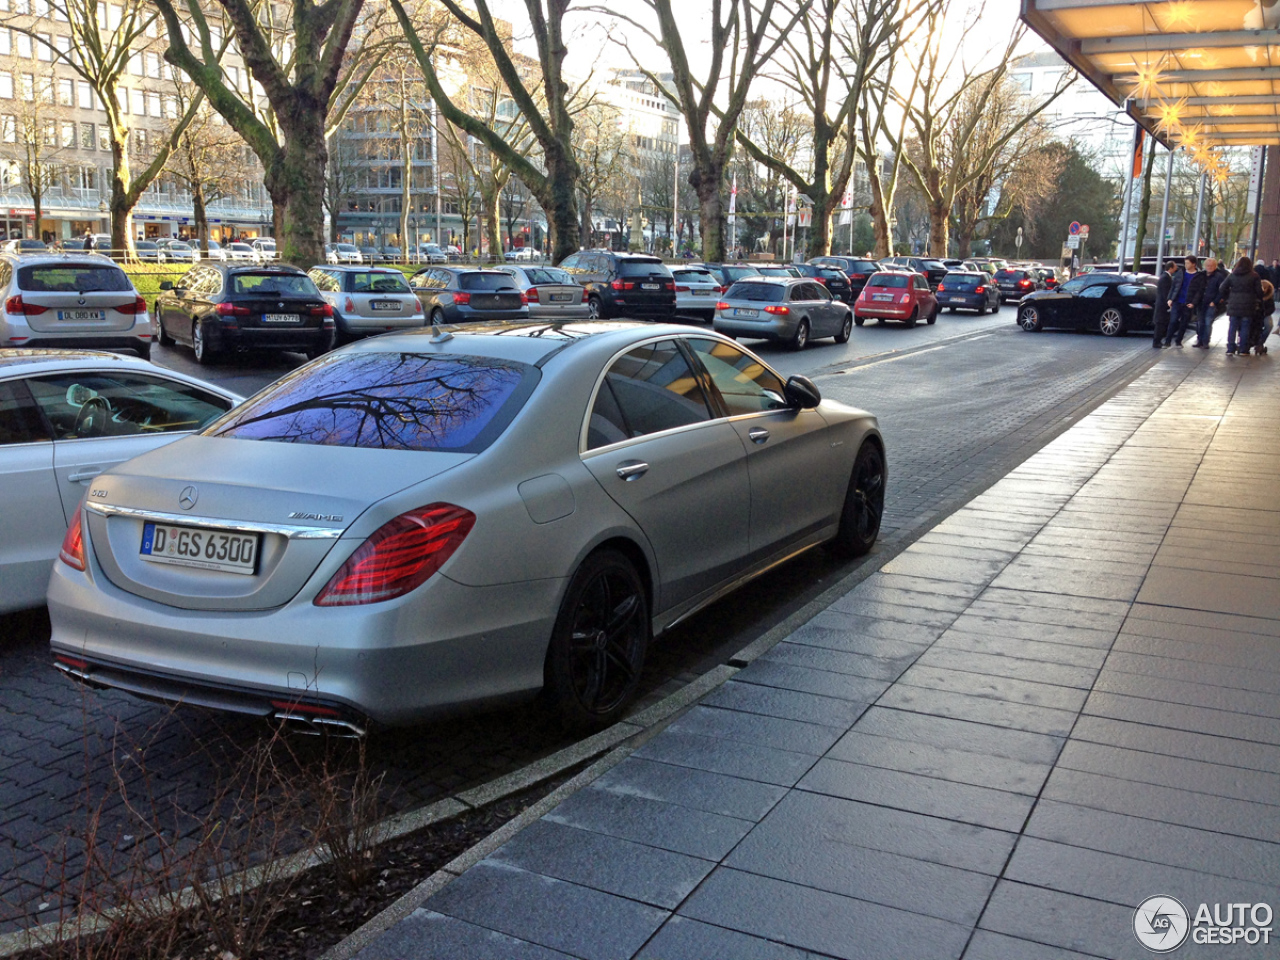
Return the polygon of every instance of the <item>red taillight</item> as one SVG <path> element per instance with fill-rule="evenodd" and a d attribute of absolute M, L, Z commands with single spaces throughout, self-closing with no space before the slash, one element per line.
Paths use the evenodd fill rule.
<path fill-rule="evenodd" d="M 353 300 L 349 297 L 346 297 L 344 304 L 344 309 L 350 313 L 354 313 L 356 308 Z"/>
<path fill-rule="evenodd" d="M 719 310 L 728 309 L 730 305 L 724 301 L 718 301 L 716 304 L 716 309 Z"/>
<path fill-rule="evenodd" d="M 664 289 L 667 291 L 676 291 L 676 286 L 674 281 L 666 281 L 664 284 Z"/>
<path fill-rule="evenodd" d="M 728 285 L 721 285 L 717 287 L 716 291 L 718 294 L 722 294 L 726 293 L 728 289 Z"/>
<path fill-rule="evenodd" d="M 588 295 L 587 291 L 585 287 L 583 287 L 581 293 L 580 303 L 588 303 Z"/>
<path fill-rule="evenodd" d="M 309 310 L 309 314 L 314 317 L 316 316 L 328 318 L 332 318 L 333 314 L 333 309 L 330 304 L 325 303 L 318 306 L 312 306 Z"/>
<path fill-rule="evenodd" d="M 66 564 L 79 571 L 84 571 L 86 567 L 84 549 L 82 529 L 82 523 L 83 499 L 78 506 L 73 518 L 67 530 L 58 557 Z"/>
<path fill-rule="evenodd" d="M 527 305 L 533 303 L 538 303 L 540 299 L 539 289 L 535 286 L 521 292 L 522 302 Z"/>
<path fill-rule="evenodd" d="M 1018 286 L 1021 288 L 1028 288 L 1034 285 L 1029 279 L 1023 279 L 1018 282 Z"/>
<path fill-rule="evenodd" d="M 471 300 L 471 294 L 468 292 L 457 292 L 453 294 L 453 301 L 455 305 L 469 305 Z"/>
<path fill-rule="evenodd" d="M 49 308 L 25 302 L 20 294 L 6 299 L 5 304 L 6 312 L 11 314 L 34 315 L 38 315 L 44 313 Z"/>
<path fill-rule="evenodd" d="M 414 299 L 413 314 L 416 315 L 420 315 L 424 312 L 420 299 L 419 301 L 415 295 Z"/>
<path fill-rule="evenodd" d="M 829 285 L 828 279 L 821 277 L 814 278 L 820 283 L 825 286 Z"/>
<path fill-rule="evenodd" d="M 116 306 L 111 308 L 122 314 L 135 315 L 147 313 L 147 305 L 145 299 L 138 297 L 132 303 Z"/>
<path fill-rule="evenodd" d="M 296 713 L 308 713 L 321 716 L 334 717 L 340 716 L 339 711 L 332 708 L 298 702 L 280 701 L 270 701 L 272 707 L 276 709 Z"/>
<path fill-rule="evenodd" d="M 247 307 L 227 302 L 223 302 L 216 305 L 214 309 L 216 314 L 223 317 L 236 316 L 249 316 L 251 311 Z"/>
<path fill-rule="evenodd" d="M 769 305 L 764 308 L 765 313 L 777 315 L 789 315 L 790 311 L 789 307 L 784 305 Z"/>
<path fill-rule="evenodd" d="M 86 661 L 76 658 L 69 657 L 64 655 L 56 655 L 54 659 L 57 662 L 73 668 L 84 671 L 88 669 L 89 665 Z"/>
<path fill-rule="evenodd" d="M 315 598 L 314 604 L 322 606 L 354 605 L 380 602 L 401 596 L 417 588 L 438 570 L 458 548 L 474 526 L 476 515 L 464 508 L 445 503 L 435 503 L 398 516 L 375 531 L 348 559 Z"/>
<path fill-rule="evenodd" d="M 615 280 L 610 285 L 613 290 L 618 291 L 632 290 L 635 289 L 635 283 L 630 281 Z"/>
<path fill-rule="evenodd" d="M 678 293 L 690 293 L 690 287 L 677 285 L 674 290 Z"/>
<path fill-rule="evenodd" d="M 906 304 L 910 302 L 911 298 L 911 293 L 905 293 L 901 295 L 899 302 L 901 304 Z"/>
<path fill-rule="evenodd" d="M 985 285 L 980 285 L 975 288 L 974 293 L 985 293 Z M 939 285 L 939 290 L 941 290 L 943 286 Z"/>
<path fill-rule="evenodd" d="M 944 291 L 945 287 L 943 283 L 939 283 L 939 284 L 937 288 L 938 291 Z"/>
<path fill-rule="evenodd" d="M 861 279 L 865 279 L 867 275 L 860 273 L 852 273 L 848 275 L 850 280 Z"/>

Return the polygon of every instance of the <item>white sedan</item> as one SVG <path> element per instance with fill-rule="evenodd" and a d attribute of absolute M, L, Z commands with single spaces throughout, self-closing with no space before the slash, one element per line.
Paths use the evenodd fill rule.
<path fill-rule="evenodd" d="M 71 517 L 75 515 L 92 479 L 104 470 L 182 437 L 239 403 L 242 398 L 220 388 L 136 358 L 95 351 L 51 350 L 6 350 L 0 353 L 0 524 L 0 613 L 42 605 L 50 572 Z"/>

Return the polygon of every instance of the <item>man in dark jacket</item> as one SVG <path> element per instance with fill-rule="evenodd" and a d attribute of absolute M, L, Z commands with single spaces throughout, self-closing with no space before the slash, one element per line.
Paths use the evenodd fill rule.
<path fill-rule="evenodd" d="M 1219 297 L 1226 300 L 1226 309 L 1229 319 L 1228 339 L 1226 349 L 1227 355 L 1248 354 L 1249 330 L 1263 294 L 1261 281 L 1253 268 L 1253 263 L 1249 257 L 1241 257 L 1219 290 Z"/>
<path fill-rule="evenodd" d="M 1159 348 L 1163 346 L 1170 318 L 1170 307 L 1172 299 L 1172 278 L 1177 266 L 1176 261 L 1169 261 L 1165 266 L 1165 271 L 1158 279 L 1154 317 L 1153 348 Z"/>
<path fill-rule="evenodd" d="M 1264 260 L 1260 259 L 1255 263 L 1254 272 L 1258 275 L 1260 282 L 1267 282 L 1272 280 L 1271 274 Z"/>
<path fill-rule="evenodd" d="M 1163 342 L 1166 347 L 1174 343 L 1181 348 L 1186 330 L 1190 322 L 1197 321 L 1206 284 L 1206 274 L 1200 271 L 1198 258 L 1193 255 L 1186 255 L 1183 266 L 1178 268 L 1172 277 L 1171 288 L 1170 319 L 1167 332 Z"/>
<path fill-rule="evenodd" d="M 1223 311 L 1224 305 L 1220 296 L 1220 287 L 1229 274 L 1215 258 L 1208 258 L 1205 263 L 1206 284 L 1201 301 L 1200 319 L 1197 328 L 1197 338 L 1196 347 L 1207 349 L 1210 345 L 1213 322 Z"/>

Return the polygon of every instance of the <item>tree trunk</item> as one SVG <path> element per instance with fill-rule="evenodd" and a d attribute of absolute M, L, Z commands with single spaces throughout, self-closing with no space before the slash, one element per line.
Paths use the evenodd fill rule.
<path fill-rule="evenodd" d="M 838 200 L 829 193 L 822 196 L 812 196 L 815 201 L 812 213 L 812 224 L 810 238 L 810 256 L 831 255 L 833 238 L 833 211 L 834 202 Z"/>
<path fill-rule="evenodd" d="M 266 184 L 273 201 L 273 216 L 279 261 L 305 268 L 324 261 L 324 231 L 323 218 L 327 148 L 324 132 L 324 117 L 322 111 L 299 111 L 298 115 L 279 118 L 284 135 L 284 146 L 274 167 L 266 173 Z"/>
<path fill-rule="evenodd" d="M 581 208 L 581 221 L 579 227 L 579 249 L 589 249 L 592 245 L 593 230 L 592 219 L 592 209 L 593 205 L 591 196 L 588 192 L 584 196 Z"/>
<path fill-rule="evenodd" d="M 702 256 L 705 261 L 715 263 L 723 262 L 726 255 L 725 210 L 721 190 L 724 171 L 713 164 L 699 164 L 689 173 L 689 182 L 699 198 Z"/>
<path fill-rule="evenodd" d="M 486 226 L 490 241 L 490 259 L 496 262 L 504 260 L 504 251 L 501 236 L 499 202 L 501 193 L 495 190 L 490 197 L 484 198 L 485 211 L 487 222 Z"/>
<path fill-rule="evenodd" d="M 957 255 L 961 258 L 968 258 L 971 254 L 971 246 L 973 241 L 974 225 L 966 219 L 957 227 Z"/>
<path fill-rule="evenodd" d="M 113 251 L 126 252 L 133 250 L 131 218 L 133 204 L 128 201 L 128 183 L 130 175 L 127 148 L 127 130 L 114 123 L 108 122 L 112 159 L 110 212 L 111 222 L 111 247 Z"/>
<path fill-rule="evenodd" d="M 37 187 L 33 186 L 29 188 L 33 201 L 34 221 L 35 226 L 34 231 L 35 235 L 32 239 L 42 239 L 40 225 L 42 217 L 43 203 L 43 191 Z"/>
<path fill-rule="evenodd" d="M 203 194 L 203 190 L 198 184 L 192 182 L 193 219 L 201 254 L 203 258 L 207 259 L 209 255 L 209 235 L 206 206 Z"/>
<path fill-rule="evenodd" d="M 949 205 L 940 202 L 930 201 L 929 205 L 930 229 L 928 254 L 937 258 L 945 258 L 949 256 Z"/>
<path fill-rule="evenodd" d="M 1147 167 L 1143 175 L 1141 198 L 1136 224 L 1135 243 L 1132 264 L 1132 271 L 1136 273 L 1140 272 L 1142 252 L 1145 241 L 1152 196 L 1152 176 L 1156 150 L 1153 142 L 1148 158 Z"/>
<path fill-rule="evenodd" d="M 874 256 L 878 259 L 893 255 L 892 240 L 888 219 L 888 211 L 883 197 L 881 180 L 878 171 L 874 169 L 874 163 L 867 166 L 871 197 L 870 208 L 874 237 Z"/>

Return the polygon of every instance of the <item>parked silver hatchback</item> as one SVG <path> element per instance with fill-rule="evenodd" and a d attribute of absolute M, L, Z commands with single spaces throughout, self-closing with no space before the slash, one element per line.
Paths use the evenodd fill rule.
<path fill-rule="evenodd" d="M 586 289 L 580 285 L 565 271 L 554 267 L 510 264 L 493 268 L 513 277 L 528 306 L 529 319 L 575 320 L 589 318 L 590 312 Z"/>
<path fill-rule="evenodd" d="M 0 316 L 0 347 L 87 347 L 132 349 L 144 358 L 149 358 L 153 332 L 147 305 L 122 269 L 105 256 L 90 254 L 42 254 L 0 258 L 0 297 L 3 301 L 3 312 Z"/>
<path fill-rule="evenodd" d="M 333 308 L 338 345 L 364 336 L 424 326 L 425 316 L 421 303 L 399 270 L 364 266 L 327 265 L 314 267 L 308 272 L 322 296 Z"/>
<path fill-rule="evenodd" d="M 848 305 L 833 298 L 823 285 L 811 278 L 793 278 L 752 277 L 735 282 L 716 306 L 714 329 L 729 336 L 771 340 L 786 343 L 794 350 L 802 350 L 812 338 L 834 337 L 838 344 L 849 341 L 853 325 L 852 313 Z"/>

